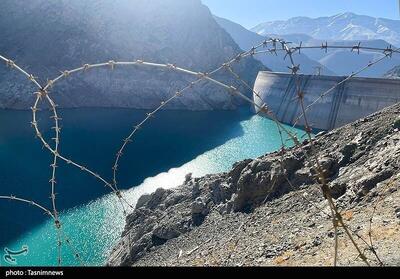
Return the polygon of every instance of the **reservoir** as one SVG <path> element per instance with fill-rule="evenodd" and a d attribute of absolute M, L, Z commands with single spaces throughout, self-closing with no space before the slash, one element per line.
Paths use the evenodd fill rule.
<path fill-rule="evenodd" d="M 160 111 L 136 136 L 124 153 L 119 165 L 118 180 L 126 198 L 133 204 L 143 193 L 150 193 L 160 187 L 167 188 L 179 186 L 184 180 L 185 174 L 192 173 L 196 178 L 208 174 L 229 171 L 235 162 L 249 158 L 255 158 L 280 148 L 281 142 L 275 123 L 266 118 L 255 115 L 247 107 L 236 111 L 214 111 L 200 112 L 178 111 Z M 126 222 L 120 204 L 113 194 L 96 179 L 65 163 L 59 162 L 57 172 L 57 206 L 60 212 L 65 234 L 86 265 L 103 265 L 112 247 L 118 239 Z M 0 195 L 13 195 L 35 201 L 51 209 L 50 191 L 51 165 L 52 157 L 35 136 L 30 123 L 32 114 L 27 111 L 0 110 Z M 61 154 L 89 168 L 109 181 L 112 179 L 112 166 L 117 152 L 123 140 L 130 133 L 132 126 L 140 122 L 146 116 L 146 111 L 127 109 L 94 109 L 70 109 L 60 110 L 61 124 Z M 46 266 L 57 265 L 57 240 L 53 222 L 39 210 L 28 205 L 4 201 L 0 201 L 0 266 L 9 264 L 3 259 L 4 249 L 19 250 L 25 245 L 29 247 L 29 254 L 17 257 L 17 266 L 29 265 Z M 52 136 L 50 112 L 44 111 L 39 113 L 38 121 L 45 137 L 50 140 Z M 72 248 L 62 245 L 62 266 L 80 265 L 74 258 Z M 305 132 L 287 127 L 301 137 Z"/>

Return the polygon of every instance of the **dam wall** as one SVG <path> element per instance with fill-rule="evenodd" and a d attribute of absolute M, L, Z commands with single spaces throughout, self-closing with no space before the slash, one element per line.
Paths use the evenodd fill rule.
<path fill-rule="evenodd" d="M 307 111 L 307 118 L 312 128 L 323 130 L 331 130 L 345 125 L 354 121 L 365 117 L 393 104 L 400 102 L 400 80 L 396 80 L 379 78 L 372 78 L 354 77 L 335 88 L 334 90 L 322 98 Z M 254 86 L 254 91 L 258 93 L 262 99 L 274 113 L 279 121 L 288 124 L 293 125 L 302 112 L 297 96 L 295 76 L 288 73 L 280 73 L 260 71 Z M 304 94 L 304 105 L 306 107 L 312 103 L 324 92 L 330 89 L 347 77 L 307 75 L 298 75 L 301 90 Z M 254 101 L 261 106 L 263 102 L 254 94 Z M 300 126 L 304 125 L 304 120 L 302 117 L 297 124 Z"/>

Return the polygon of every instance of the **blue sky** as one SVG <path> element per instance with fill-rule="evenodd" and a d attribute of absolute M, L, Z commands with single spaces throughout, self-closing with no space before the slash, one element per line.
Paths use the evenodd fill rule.
<path fill-rule="evenodd" d="M 329 16 L 344 12 L 352 12 L 359 14 L 396 19 L 400 19 L 400 16 L 398 0 L 285 0 L 202 0 L 211 10 L 215 15 L 229 19 L 238 23 L 249 29 L 262 22 L 281 19 L 286 19 L 297 16 L 306 16 L 310 17 Z"/>

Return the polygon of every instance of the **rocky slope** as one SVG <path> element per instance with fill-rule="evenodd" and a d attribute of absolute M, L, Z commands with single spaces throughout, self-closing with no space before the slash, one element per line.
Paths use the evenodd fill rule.
<path fill-rule="evenodd" d="M 141 265 L 170 266 L 174 265 L 225 266 L 292 265 L 329 265 L 333 263 L 334 237 L 332 222 L 328 215 L 330 211 L 318 184 L 314 182 L 312 164 L 307 161 L 306 156 L 314 155 L 318 157 L 324 170 L 337 205 L 351 231 L 369 243 L 369 234 L 381 261 L 387 265 L 400 265 L 400 166 L 400 103 L 383 111 L 329 133 L 317 135 L 314 151 L 306 141 L 301 148 L 291 148 L 283 154 L 279 152 L 268 154 L 262 157 L 237 163 L 230 172 L 193 179 L 188 175 L 185 184 L 173 190 L 158 189 L 155 193 L 140 198 L 133 213 L 129 215 L 121 240 L 109 257 L 108 265 Z M 339 228 L 339 265 L 359 265 L 363 264 L 343 230 Z M 372 265 L 379 264 L 368 250 L 363 250 Z M 360 238 L 354 236 L 361 249 L 367 248 Z"/>
<path fill-rule="evenodd" d="M 0 5 L 0 53 L 14 60 L 45 83 L 47 78 L 52 79 L 59 75 L 61 71 L 79 67 L 86 63 L 90 64 L 112 60 L 119 61 L 131 61 L 139 59 L 157 63 L 173 63 L 179 66 L 197 71 L 208 72 L 242 51 L 229 35 L 216 23 L 207 7 L 201 4 L 201 0 L 119 0 L 115 1 L 93 0 L 61 0 L 57 1 L 39 0 L 26 1 L 22 0 L 1 0 Z M 157 70 L 142 68 L 138 69 L 117 67 L 112 73 L 109 69 L 93 70 L 72 76 L 56 85 L 53 91 L 57 103 L 64 107 L 80 107 L 85 106 L 112 107 L 152 108 L 187 84 L 194 78 L 180 74 L 167 73 Z M 189 94 L 170 104 L 169 108 L 200 110 L 235 108 L 240 102 L 226 91 L 204 81 L 192 90 Z M 32 104 L 32 93 L 34 89 L 26 79 L 18 74 L 10 71 L 3 64 L 0 68 L 0 108 L 29 108 Z M 242 77 L 252 84 L 259 70 L 265 69 L 261 63 L 252 59 L 246 59 L 236 69 Z M 225 73 L 215 77 L 232 83 L 230 76 Z"/>

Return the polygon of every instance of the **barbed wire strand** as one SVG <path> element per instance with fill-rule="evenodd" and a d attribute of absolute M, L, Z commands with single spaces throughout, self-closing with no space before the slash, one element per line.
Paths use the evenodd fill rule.
<path fill-rule="evenodd" d="M 384 56 L 372 62 L 370 62 L 364 67 L 357 71 L 353 73 L 331 88 L 324 92 L 310 104 L 305 108 L 305 112 L 306 112 L 312 107 L 315 105 L 322 99 L 327 95 L 331 93 L 339 86 L 346 83 L 348 81 L 360 74 L 366 70 L 392 56 L 392 52 L 388 52 L 384 54 Z M 304 115 L 303 111 L 296 119 L 293 123 L 293 126 L 296 126 L 301 119 Z M 395 53 L 398 53 L 398 50 L 400 50 L 400 48 L 397 48 Z"/>
<path fill-rule="evenodd" d="M 36 93 L 37 97 L 32 108 L 32 124 L 38 137 L 46 149 L 48 149 L 53 155 L 51 186 L 51 195 L 53 214 L 49 211 L 56 224 L 59 242 L 59 251 L 61 251 L 60 239 L 61 235 L 60 225 L 56 205 L 56 194 L 55 190 L 56 178 L 57 159 L 60 159 L 84 171 L 100 180 L 116 194 L 123 207 L 124 215 L 126 212 L 123 203 L 124 202 L 133 208 L 122 195 L 117 186 L 117 182 L 116 175 L 119 161 L 127 145 L 131 142 L 133 137 L 141 127 L 168 104 L 198 83 L 204 80 L 209 81 L 228 90 L 233 94 L 243 99 L 271 117 L 273 114 L 268 110 L 268 106 L 256 92 L 242 79 L 233 70 L 231 65 L 236 62 L 240 62 L 242 58 L 251 57 L 259 54 L 268 53 L 276 54 L 279 50 L 286 52 L 285 59 L 288 55 L 292 66 L 289 68 L 296 77 L 300 69 L 299 65 L 295 65 L 292 55 L 297 52 L 300 53 L 302 49 L 315 49 L 319 48 L 328 51 L 328 49 L 350 49 L 359 53 L 361 50 L 378 51 L 383 51 L 384 56 L 376 61 L 370 63 L 365 67 L 357 72 L 352 74 L 340 83 L 337 84 L 335 88 L 343 83 L 395 53 L 399 53 L 398 49 L 393 49 L 391 46 L 385 49 L 366 47 L 362 47 L 360 43 L 356 46 L 330 46 L 326 43 L 319 47 L 315 46 L 304 46 L 288 47 L 288 43 L 283 40 L 271 38 L 272 39 L 266 40 L 250 50 L 239 54 L 213 71 L 209 73 L 196 72 L 181 68 L 171 64 L 162 64 L 143 61 L 139 60 L 132 62 L 116 62 L 112 60 L 105 63 L 91 64 L 86 64 L 81 67 L 69 71 L 65 71 L 53 80 L 49 80 L 46 86 L 42 87 L 37 81 L 35 77 L 27 72 L 17 65 L 11 60 L 0 55 L 0 60 L 3 60 L 9 66 L 18 70 L 40 89 Z M 55 103 L 49 96 L 49 90 L 58 81 L 72 74 L 94 68 L 109 66 L 113 69 L 118 65 L 124 66 L 131 65 L 141 65 L 165 69 L 171 69 L 183 73 L 199 77 L 198 78 L 172 96 L 164 101 L 141 122 L 134 129 L 124 141 L 122 146 L 118 151 L 113 168 L 113 183 L 109 183 L 99 175 L 85 167 L 59 154 L 60 132 L 59 119 Z M 55 148 L 53 149 L 47 142 L 42 135 L 38 127 L 36 113 L 38 110 L 38 104 L 44 96 L 51 107 L 55 126 L 51 129 L 55 129 Z M 226 69 L 247 88 L 251 89 L 255 97 L 259 98 L 262 102 L 261 106 L 235 88 L 212 78 L 210 76 L 218 72 L 223 69 Z M 319 99 L 333 91 L 334 88 L 321 94 L 321 96 L 305 109 L 303 104 L 303 115 L 297 119 L 306 118 L 306 111 L 317 103 Z M 12 196 L 0 196 L 0 199 L 16 200 L 34 205 L 42 209 L 47 213 L 46 209 L 30 201 L 16 198 Z M 277 126 L 283 144 L 282 129 L 292 138 L 292 134 L 274 117 L 273 119 Z M 332 213 L 339 214 L 332 199 L 329 203 Z M 339 220 L 334 220 L 335 234 L 337 236 L 335 223 L 338 222 L 346 229 L 341 217 L 335 216 Z M 274 48 L 261 51 L 256 50 L 262 47 L 266 48 L 268 44 L 272 44 Z M 309 127 L 307 119 L 306 130 L 312 144 L 311 132 L 308 131 Z M 356 248 L 358 248 L 350 233 L 348 233 L 349 237 Z M 293 140 L 296 146 L 299 142 L 295 136 Z M 365 262 L 365 256 L 358 250 L 361 257 Z M 336 261 L 337 248 L 335 248 L 335 265 Z M 59 256 L 58 261 L 61 265 L 61 256 Z M 281 43 L 282 49 L 276 48 Z M 284 150 L 284 145 L 282 144 L 282 153 Z M 334 238 L 337 246 L 337 237 Z M 317 157 L 317 165 L 319 164 Z M 322 169 L 321 173 L 323 177 Z"/>
<path fill-rule="evenodd" d="M 45 214 L 50 216 L 51 218 L 55 220 L 55 217 L 51 211 L 45 207 L 34 201 L 22 198 L 17 197 L 13 195 L 8 196 L 0 195 L 0 199 L 3 200 L 5 200 L 19 202 L 33 206 L 39 209 L 45 213 Z"/>
<path fill-rule="evenodd" d="M 56 204 L 56 196 L 55 192 L 56 176 L 57 161 L 57 157 L 55 154 L 53 157 L 53 162 L 51 166 L 52 170 L 52 175 L 50 180 L 51 186 L 51 197 L 53 212 L 52 216 L 54 220 L 55 227 L 57 232 L 57 242 L 58 252 L 57 256 L 58 260 L 57 261 L 60 267 L 61 263 L 61 244 L 62 242 L 60 236 L 60 231 L 61 225 L 58 214 Z M 0 55 L 0 59 L 6 62 L 6 65 L 17 70 L 27 77 L 34 85 L 40 89 L 40 92 L 46 92 L 41 90 L 42 86 L 39 83 L 34 75 L 29 73 L 19 66 L 12 60 L 6 58 Z M 58 154 L 59 138 L 59 133 L 58 116 L 53 103 L 53 109 L 55 125 L 54 129 L 55 131 L 55 150 Z M 36 122 L 34 119 L 32 123 Z"/>

